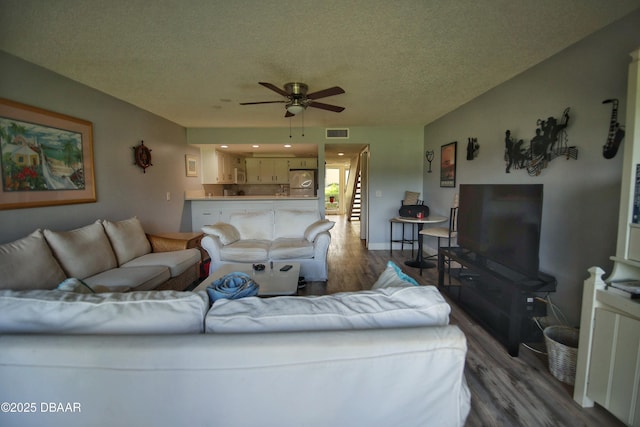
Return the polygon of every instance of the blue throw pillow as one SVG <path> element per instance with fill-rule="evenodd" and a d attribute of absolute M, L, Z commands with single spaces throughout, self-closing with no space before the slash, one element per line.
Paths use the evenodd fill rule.
<path fill-rule="evenodd" d="M 396 264 L 389 260 L 386 268 L 374 284 L 371 289 L 377 289 L 391 287 L 416 286 L 421 286 L 415 280 L 403 272 Z"/>

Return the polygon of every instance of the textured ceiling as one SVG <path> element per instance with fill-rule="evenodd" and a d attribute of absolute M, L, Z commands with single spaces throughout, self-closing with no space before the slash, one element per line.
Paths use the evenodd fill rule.
<path fill-rule="evenodd" d="M 288 0 L 274 1 L 242 0 L 109 0 L 0 0 L 0 49 L 126 101 L 186 127 L 289 127 L 282 104 L 239 106 L 239 102 L 281 100 L 277 94 L 257 84 L 261 80 L 281 86 L 290 80 L 308 83 L 311 92 L 338 85 L 347 93 L 320 100 L 347 108 L 341 114 L 309 108 L 304 115 L 304 126 L 333 127 L 392 125 L 425 125 L 592 33 L 640 7 L 640 0 L 418 0 L 414 1 L 364 0 Z M 297 127 L 301 117 L 292 120 Z"/>

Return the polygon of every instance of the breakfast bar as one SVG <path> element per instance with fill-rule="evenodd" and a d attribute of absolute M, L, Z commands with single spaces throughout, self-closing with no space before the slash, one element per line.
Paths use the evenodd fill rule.
<path fill-rule="evenodd" d="M 319 201 L 317 196 L 280 196 L 260 195 L 248 196 L 250 195 L 238 196 L 195 196 L 187 194 L 184 201 L 191 203 L 192 227 L 192 231 L 196 232 L 200 231 L 203 226 L 213 224 L 220 221 L 225 222 L 229 219 L 228 217 L 231 212 L 245 211 L 258 211 L 278 209 L 286 209 L 319 210 Z"/>

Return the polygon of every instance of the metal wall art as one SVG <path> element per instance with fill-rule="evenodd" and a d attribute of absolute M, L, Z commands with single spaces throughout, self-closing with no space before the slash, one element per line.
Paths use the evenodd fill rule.
<path fill-rule="evenodd" d="M 621 142 L 625 135 L 625 131 L 621 125 L 617 121 L 618 99 L 608 99 L 603 101 L 603 104 L 612 103 L 612 109 L 611 118 L 607 142 L 603 147 L 603 155 L 607 160 L 615 157 Z"/>
<path fill-rule="evenodd" d="M 468 160 L 472 160 L 478 156 L 479 152 L 479 145 L 477 141 L 477 138 L 468 138 L 467 151 L 467 155 L 466 159 Z"/>
<path fill-rule="evenodd" d="M 146 173 L 146 169 L 154 164 L 151 163 L 151 151 L 153 151 L 144 145 L 144 141 L 140 141 L 140 145 L 132 147 L 134 151 L 134 164 L 138 166 L 143 169 L 143 173 Z"/>
<path fill-rule="evenodd" d="M 577 159 L 578 151 L 575 146 L 568 146 L 568 137 L 566 130 L 569 120 L 569 108 L 565 108 L 562 117 L 562 122 L 559 123 L 557 119 L 549 116 L 546 120 L 538 119 L 536 123 L 535 135 L 530 141 L 530 145 L 525 148 L 523 139 L 516 140 L 511 134 L 510 130 L 506 130 L 505 141 L 505 149 L 506 173 L 510 173 L 510 169 L 526 169 L 530 176 L 536 176 L 540 174 L 542 170 L 547 167 L 549 162 L 557 157 L 564 156 L 567 160 L 571 158 Z"/>
<path fill-rule="evenodd" d="M 428 173 L 432 173 L 432 170 L 431 165 L 434 158 L 434 151 L 432 150 L 428 151 L 426 151 L 426 158 L 429 164 L 429 166 Z"/>

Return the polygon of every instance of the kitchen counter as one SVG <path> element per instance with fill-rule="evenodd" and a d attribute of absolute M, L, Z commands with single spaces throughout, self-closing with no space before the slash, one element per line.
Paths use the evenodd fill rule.
<path fill-rule="evenodd" d="M 318 196 L 287 196 L 265 195 L 245 195 L 241 196 L 235 195 L 237 196 L 206 196 L 186 197 L 185 200 L 190 201 L 233 201 L 276 200 L 280 201 L 285 200 L 318 200 Z"/>
<path fill-rule="evenodd" d="M 201 231 L 203 226 L 214 224 L 217 222 L 228 222 L 230 215 L 235 212 L 244 212 L 279 209 L 319 210 L 320 206 L 320 201 L 318 197 L 261 195 L 247 196 L 217 196 L 185 195 L 185 201 L 189 202 L 191 206 L 192 224 L 192 231 L 197 232 Z"/>

